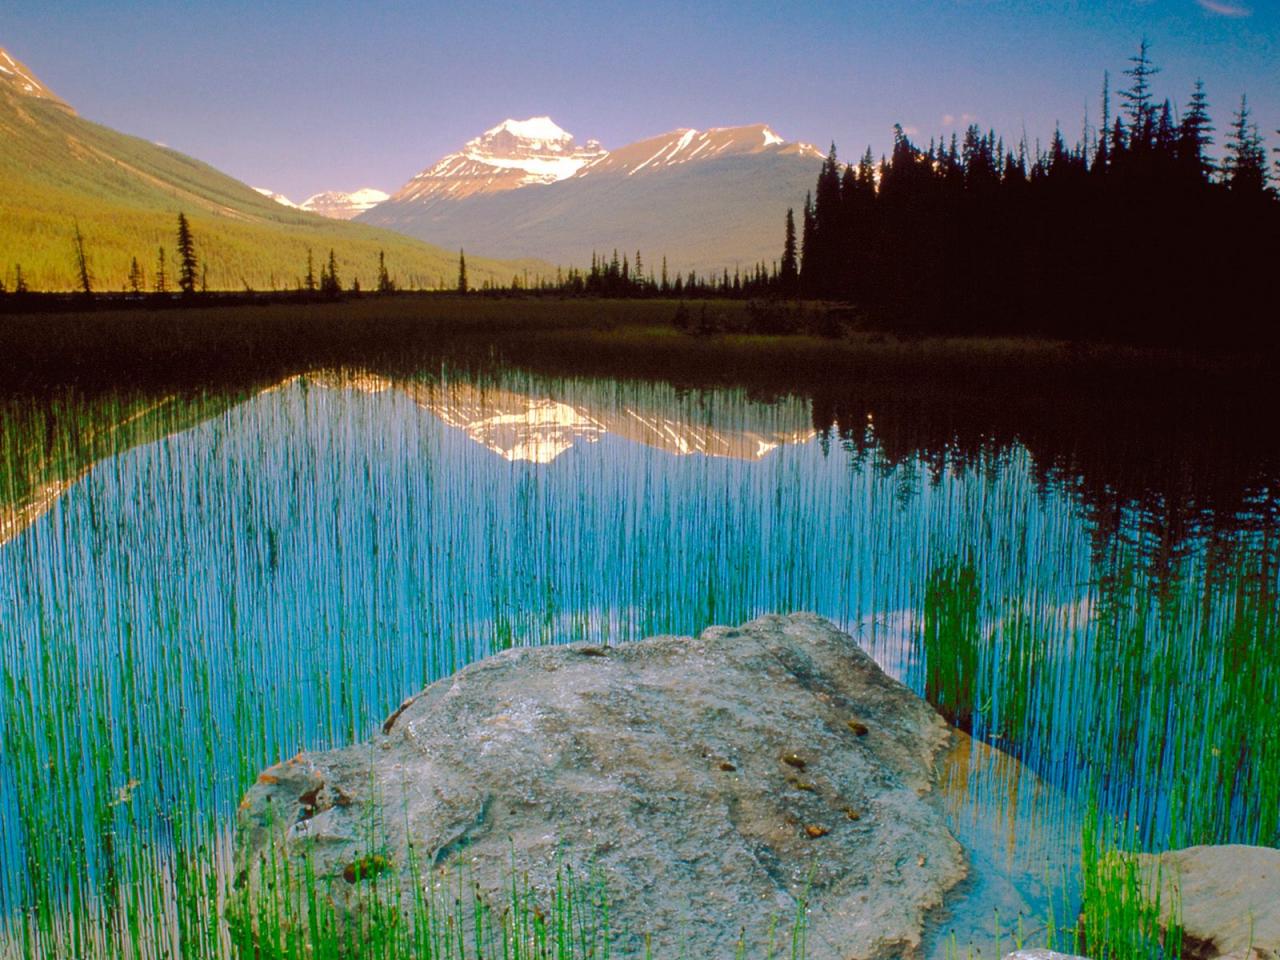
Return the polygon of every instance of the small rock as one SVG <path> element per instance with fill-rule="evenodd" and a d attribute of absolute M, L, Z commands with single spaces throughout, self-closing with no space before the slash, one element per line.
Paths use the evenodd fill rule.
<path fill-rule="evenodd" d="M 1280 849 L 1241 845 L 1194 846 L 1141 858 L 1153 890 L 1157 873 L 1164 889 L 1161 897 L 1162 923 L 1167 925 L 1173 904 L 1179 905 L 1183 930 L 1182 956 L 1188 960 L 1277 960 L 1280 956 Z"/>

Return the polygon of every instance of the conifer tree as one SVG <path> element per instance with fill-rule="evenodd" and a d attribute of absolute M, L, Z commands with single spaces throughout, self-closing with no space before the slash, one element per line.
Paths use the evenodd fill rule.
<path fill-rule="evenodd" d="M 385 257 L 384 252 L 379 250 L 379 261 L 377 285 L 377 292 L 380 294 L 388 294 L 394 292 L 395 286 L 389 274 L 385 264 Z"/>
<path fill-rule="evenodd" d="M 157 294 L 163 294 L 167 293 L 166 255 L 163 246 L 158 249 L 158 259 L 156 273 L 155 285 L 154 289 Z"/>
<path fill-rule="evenodd" d="M 1151 102 L 1151 78 L 1160 71 L 1151 61 L 1149 40 L 1144 36 L 1137 54 L 1130 58 L 1131 67 L 1125 71 L 1125 75 L 1131 78 L 1132 83 L 1128 89 L 1121 92 L 1121 96 L 1125 101 L 1129 117 L 1130 145 L 1136 149 L 1144 149 L 1151 146 L 1154 130 L 1154 112 Z"/>
<path fill-rule="evenodd" d="M 461 294 L 468 293 L 469 288 L 466 263 L 464 250 L 460 248 L 459 263 L 459 267 L 457 283 L 457 292 Z"/>
<path fill-rule="evenodd" d="M 1224 164 L 1225 182 L 1233 192 L 1245 195 L 1260 195 L 1265 191 L 1269 177 L 1266 163 L 1265 146 L 1256 124 L 1251 121 L 1251 113 L 1246 96 L 1242 96 L 1240 109 L 1235 115 L 1232 130 L 1227 142 L 1227 156 Z"/>
<path fill-rule="evenodd" d="M 1104 76 L 1104 83 L 1102 95 L 1102 119 L 1097 140 L 1097 147 L 1094 158 L 1093 173 L 1106 174 L 1110 161 L 1110 152 L 1108 146 L 1111 120 L 1110 83 L 1109 71 L 1105 71 Z"/>
<path fill-rule="evenodd" d="M 92 297 L 91 275 L 88 268 L 83 236 L 76 220 L 74 227 L 74 241 L 79 282 L 82 294 L 87 297 Z"/>
<path fill-rule="evenodd" d="M 1214 130 L 1208 111 L 1208 101 L 1202 80 L 1197 80 L 1185 114 L 1179 128 L 1177 150 L 1179 163 L 1187 173 L 1207 182 L 1213 171 L 1214 166 L 1208 152 L 1214 141 L 1211 134 Z"/>
<path fill-rule="evenodd" d="M 779 277 L 781 292 L 784 296 L 794 296 L 797 291 L 799 275 L 796 230 L 793 209 L 788 208 L 786 216 L 784 247 Z"/>
<path fill-rule="evenodd" d="M 131 294 L 138 295 L 141 293 L 144 280 L 143 279 L 142 269 L 139 264 L 136 257 L 133 257 L 128 275 L 129 290 Z"/>
<path fill-rule="evenodd" d="M 817 289 L 815 245 L 815 220 L 811 193 L 807 193 L 802 213 L 802 239 L 800 253 L 799 269 L 801 289 L 805 295 L 811 295 Z"/>
<path fill-rule="evenodd" d="M 335 251 L 331 248 L 326 265 L 322 269 L 320 289 L 327 296 L 337 296 L 341 291 L 341 285 L 337 272 Z"/>
<path fill-rule="evenodd" d="M 179 288 L 184 295 L 189 296 L 196 292 L 197 278 L 197 262 L 193 237 L 185 214 L 180 212 L 178 216 L 177 248 L 179 256 L 179 276 L 178 280 Z"/>
<path fill-rule="evenodd" d="M 315 292 L 317 288 L 317 281 L 314 272 L 314 263 L 312 250 L 308 247 L 307 256 L 307 271 L 303 283 L 304 289 L 308 292 Z"/>

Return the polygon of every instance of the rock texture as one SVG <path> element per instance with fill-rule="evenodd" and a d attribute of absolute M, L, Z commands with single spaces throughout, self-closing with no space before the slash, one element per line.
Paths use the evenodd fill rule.
<path fill-rule="evenodd" d="M 611 647 L 580 645 L 512 650 L 470 666 L 403 703 L 368 744 L 299 756 L 266 770 L 244 799 L 238 823 L 237 864 L 242 889 L 253 889 L 261 855 L 271 847 L 294 859 L 307 853 L 340 904 L 361 885 L 350 868 L 368 854 L 369 823 L 378 822 L 381 852 L 393 864 L 405 863 L 411 843 L 416 857 L 442 871 L 462 864 L 485 897 L 500 905 L 512 865 L 544 891 L 553 880 L 557 858 L 583 871 L 598 867 L 607 879 L 616 956 L 640 955 L 645 932 L 653 934 L 655 953 L 683 944 L 685 956 L 731 958 L 741 935 L 754 951 L 765 946 L 773 918 L 788 941 L 798 902 L 807 892 L 809 960 L 911 956 L 919 947 L 924 918 L 965 875 L 964 855 L 946 825 L 934 784 L 935 759 L 949 745 L 948 727 L 930 707 L 881 671 L 850 637 L 814 615 L 767 616 L 738 628 L 711 627 L 696 638 L 667 636 Z"/>
<path fill-rule="evenodd" d="M 1147 858 L 1145 868 L 1153 873 L 1157 870 L 1166 895 L 1162 896 L 1162 921 L 1167 923 L 1172 905 L 1179 904 L 1184 932 L 1182 957 L 1192 960 L 1213 960 L 1218 957 L 1233 960 L 1275 960 L 1280 957 L 1280 849 L 1240 845 L 1194 846 Z"/>

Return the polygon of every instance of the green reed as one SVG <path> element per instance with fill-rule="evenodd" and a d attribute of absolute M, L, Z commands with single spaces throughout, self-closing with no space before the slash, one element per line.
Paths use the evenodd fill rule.
<path fill-rule="evenodd" d="M 0 956 L 233 957 L 225 906 L 234 894 L 229 836 L 236 803 L 261 768 L 286 756 L 365 738 L 406 695 L 476 659 L 508 646 L 589 638 L 611 642 L 744 620 L 767 611 L 813 609 L 851 628 L 877 657 L 959 723 L 1010 750 L 1073 798 L 1096 792 L 1101 810 L 1136 828 L 1143 847 L 1233 839 L 1276 843 L 1280 755 L 1267 707 L 1277 696 L 1276 534 L 1266 524 L 1153 567 L 1138 535 L 1100 552 L 1076 502 L 1034 480 L 1025 450 L 994 447 L 972 462 L 947 452 L 889 462 L 874 436 L 814 442 L 807 401 L 585 379 L 545 380 L 508 370 L 466 373 L 446 369 L 394 382 L 323 373 L 258 394 L 68 396 L 0 408 L 0 503 L 18 531 L 0 549 L 0 641 L 0 905 Z M 572 451 L 541 465 L 509 459 L 512 425 L 473 428 L 525 397 L 585 412 Z M 288 874 L 297 896 L 266 916 L 267 942 L 287 957 L 317 943 L 340 949 L 345 927 L 324 916 L 324 880 Z M 400 957 L 418 907 L 400 901 L 361 942 Z M 456 956 L 462 935 L 444 922 L 416 948 Z M 505 942 L 499 919 L 477 942 Z M 557 945 L 553 925 L 531 943 Z"/>

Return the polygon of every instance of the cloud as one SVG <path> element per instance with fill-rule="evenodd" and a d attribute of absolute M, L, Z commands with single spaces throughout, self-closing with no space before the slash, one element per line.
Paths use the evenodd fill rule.
<path fill-rule="evenodd" d="M 953 114 L 949 113 L 943 115 L 942 122 L 944 127 L 951 127 L 956 125 L 957 121 L 963 125 L 968 125 L 976 122 L 977 116 L 968 112 L 964 112 L 957 116 Z"/>
<path fill-rule="evenodd" d="M 1219 16 L 1234 18 L 1243 18 L 1251 16 L 1252 12 L 1249 8 L 1221 0 L 1196 0 L 1199 7 L 1207 12 Z"/>

